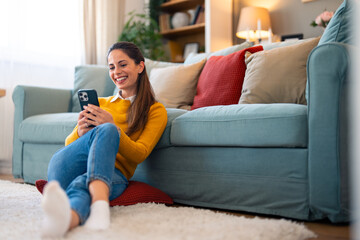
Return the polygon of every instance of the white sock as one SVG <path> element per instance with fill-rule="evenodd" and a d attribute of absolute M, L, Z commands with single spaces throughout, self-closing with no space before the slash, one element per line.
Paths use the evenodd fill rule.
<path fill-rule="evenodd" d="M 110 224 L 110 210 L 109 203 L 103 200 L 99 200 L 94 202 L 91 206 L 90 216 L 89 217 L 85 223 L 84 227 L 94 230 L 104 230 L 108 228 Z"/>
<path fill-rule="evenodd" d="M 45 185 L 42 201 L 41 205 L 44 211 L 44 216 L 42 230 L 42 237 L 62 237 L 68 231 L 71 219 L 71 210 L 69 200 L 66 194 L 57 181 L 51 181 Z"/>

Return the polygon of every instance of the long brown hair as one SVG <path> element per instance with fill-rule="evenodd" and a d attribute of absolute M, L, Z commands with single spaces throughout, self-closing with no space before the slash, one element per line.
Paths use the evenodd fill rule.
<path fill-rule="evenodd" d="M 136 97 L 131 105 L 128 110 L 127 123 L 128 121 L 128 129 L 126 133 L 127 135 L 131 135 L 135 132 L 144 128 L 148 118 L 148 113 L 151 107 L 155 102 L 155 98 L 154 93 L 149 80 L 145 66 L 143 70 L 138 76 L 137 83 Z M 107 58 L 112 51 L 117 49 L 122 51 L 127 54 L 129 58 L 133 59 L 136 64 L 140 64 L 141 61 L 146 62 L 139 48 L 135 44 L 128 42 L 117 42 L 110 47 L 108 51 Z"/>

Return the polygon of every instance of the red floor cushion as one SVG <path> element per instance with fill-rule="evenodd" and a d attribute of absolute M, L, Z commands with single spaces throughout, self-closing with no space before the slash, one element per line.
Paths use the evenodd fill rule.
<path fill-rule="evenodd" d="M 163 203 L 169 205 L 173 204 L 172 198 L 162 191 L 145 183 L 136 181 L 129 181 L 129 185 L 122 194 L 118 197 L 110 201 L 110 206 L 115 206 L 120 205 L 124 206 L 131 205 L 139 203 L 147 203 L 151 202 L 158 203 Z M 46 180 L 37 180 L 35 185 L 39 192 L 42 193 L 44 187 L 47 182 Z"/>

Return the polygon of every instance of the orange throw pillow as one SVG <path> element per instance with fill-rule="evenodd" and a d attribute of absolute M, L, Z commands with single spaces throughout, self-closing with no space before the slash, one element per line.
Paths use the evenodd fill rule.
<path fill-rule="evenodd" d="M 212 56 L 206 63 L 200 75 L 197 86 L 197 92 L 191 110 L 208 106 L 237 104 L 240 98 L 246 69 L 245 58 L 245 53 L 248 52 L 253 53 L 264 50 L 262 46 L 256 46 L 250 48 L 244 49 L 226 56 Z"/>

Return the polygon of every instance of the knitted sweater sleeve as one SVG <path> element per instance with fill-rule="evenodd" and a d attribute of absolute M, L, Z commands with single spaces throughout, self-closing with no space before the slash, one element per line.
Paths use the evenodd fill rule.
<path fill-rule="evenodd" d="M 138 164 L 145 160 L 160 139 L 165 128 L 167 123 L 167 113 L 165 108 L 161 103 L 156 103 L 151 106 L 148 116 L 148 120 L 146 125 L 144 129 L 138 139 L 134 141 L 128 136 L 125 133 L 121 128 L 120 142 L 119 147 L 119 153 L 128 160 L 137 164 Z"/>
<path fill-rule="evenodd" d="M 79 137 L 77 130 L 78 130 L 78 125 L 76 125 L 76 126 L 72 132 L 68 135 L 65 141 L 65 146 L 66 146 L 78 139 Z"/>

